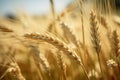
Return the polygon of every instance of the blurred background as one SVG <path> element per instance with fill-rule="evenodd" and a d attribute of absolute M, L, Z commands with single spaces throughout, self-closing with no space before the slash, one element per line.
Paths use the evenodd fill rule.
<path fill-rule="evenodd" d="M 40 14 L 45 14 L 49 12 L 50 12 L 50 5 L 49 0 L 0 0 L 0 16 L 4 16 L 10 14 L 14 14 L 18 12 L 19 11 L 24 11 L 30 14 L 35 14 L 39 15 Z M 72 3 L 74 0 L 54 0 L 54 4 L 56 12 L 61 12 L 64 8 L 65 10 L 65 7 Z M 116 2 L 116 8 L 119 9 L 120 5 L 120 0 L 115 0 Z M 86 1 L 90 1 L 88 0 L 83 0 Z"/>
<path fill-rule="evenodd" d="M 18 12 L 16 11 L 24 11 L 30 14 L 38 14 L 36 15 L 41 14 L 45 14 L 49 12 L 50 10 L 50 5 L 49 0 L 0 0 L 0 16 L 4 16 L 10 14 L 14 14 Z M 54 4 L 56 12 L 61 12 L 66 6 L 70 4 L 73 0 L 54 0 Z"/>

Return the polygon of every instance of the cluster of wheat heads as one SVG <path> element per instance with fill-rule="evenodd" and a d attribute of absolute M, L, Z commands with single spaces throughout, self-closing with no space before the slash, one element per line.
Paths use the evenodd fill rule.
<path fill-rule="evenodd" d="M 61 13 L 62 14 L 57 15 L 55 12 L 54 1 L 50 0 L 52 17 L 53 17 L 52 21 L 46 21 L 49 25 L 43 29 L 35 19 L 28 15 L 19 15 L 16 19 L 10 20 L 12 19 L 0 20 L 0 76 L 0 80 L 103 80 L 120 80 L 120 44 L 119 39 L 120 35 L 119 30 L 119 20 L 116 25 L 116 20 L 112 19 L 110 16 L 114 17 L 112 16 L 115 14 L 110 13 L 108 17 L 106 11 L 105 14 L 98 11 L 99 7 L 102 10 L 103 7 L 107 8 L 111 10 L 111 6 L 113 6 L 113 4 L 111 4 L 112 0 L 94 0 L 95 2 L 96 9 L 91 7 L 90 8 L 86 10 L 90 10 L 88 15 L 84 9 L 85 5 L 85 3 L 84 5 L 85 0 L 76 0 Z M 72 27 L 69 25 L 72 20 L 73 24 L 77 24 L 78 27 L 73 27 L 77 25 L 75 25 Z M 42 30 L 35 32 L 37 31 L 33 28 L 40 29 Z M 100 4 L 96 6 L 97 2 L 97 1 L 101 3 Z M 23 30 L 18 27 L 22 26 Z M 87 15 L 88 21 L 86 18 L 86 13 Z M 95 11 L 91 11 L 92 8 Z M 21 30 L 16 30 L 19 29 Z M 28 31 L 29 33 L 26 32 Z"/>

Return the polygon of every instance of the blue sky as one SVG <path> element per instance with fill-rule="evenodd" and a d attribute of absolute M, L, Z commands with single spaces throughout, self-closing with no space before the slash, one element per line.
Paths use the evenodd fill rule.
<path fill-rule="evenodd" d="M 50 8 L 50 5 L 49 0 L 0 0 L 0 15 L 4 15 L 8 13 L 16 13 L 17 10 L 22 10 L 27 12 L 31 14 L 39 14 L 43 13 L 41 14 L 49 12 Z M 54 0 L 55 8 L 57 12 L 59 12 L 66 7 L 69 3 L 73 1 L 74 0 Z"/>

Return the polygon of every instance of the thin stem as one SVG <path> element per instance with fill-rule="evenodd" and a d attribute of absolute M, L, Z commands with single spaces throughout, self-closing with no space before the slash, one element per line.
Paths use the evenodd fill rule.
<path fill-rule="evenodd" d="M 100 59 L 100 53 L 97 53 L 99 65 L 102 77 L 103 79 L 103 74 L 104 74 L 102 70 L 102 65 Z"/>
<path fill-rule="evenodd" d="M 85 38 L 84 27 L 83 16 L 81 17 L 82 27 L 82 33 L 83 41 L 84 51 L 85 53 Z"/>
<path fill-rule="evenodd" d="M 83 12 L 83 0 L 78 1 L 80 0 L 77 0 L 77 1 L 79 4 L 80 10 L 81 20 L 82 32 L 83 45 L 85 46 L 85 36 L 84 29 L 84 25 Z M 85 48 L 84 51 L 85 53 Z"/>
<path fill-rule="evenodd" d="M 79 0 L 81 1 L 77 0 L 77 3 L 80 3 L 78 4 L 80 8 L 81 21 L 82 31 L 82 38 L 83 44 L 83 48 L 84 58 L 85 56 L 85 36 L 84 29 L 84 25 L 83 12 L 83 0 Z M 84 65 L 84 59 L 82 58 L 82 54 L 81 56 L 81 60 Z"/>
<path fill-rule="evenodd" d="M 55 21 L 55 13 L 54 4 L 53 0 L 50 0 L 51 9 L 52 15 Z"/>
<path fill-rule="evenodd" d="M 85 68 L 84 64 L 81 64 L 81 66 L 85 74 L 87 79 L 90 80 L 87 74 L 87 72 Z"/>

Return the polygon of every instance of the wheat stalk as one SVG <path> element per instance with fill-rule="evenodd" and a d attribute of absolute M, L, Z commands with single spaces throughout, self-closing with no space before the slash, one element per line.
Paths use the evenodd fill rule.
<path fill-rule="evenodd" d="M 53 20 L 51 24 L 50 25 L 49 27 L 48 25 L 48 30 L 51 32 L 55 34 L 57 34 L 57 30 L 55 17 L 56 17 L 55 13 L 54 0 L 50 0 L 50 5 L 52 14 Z"/>
<path fill-rule="evenodd" d="M 83 11 L 83 0 L 79 0 L 76 2 L 78 2 L 80 9 L 81 20 L 82 32 L 83 42 L 84 48 L 85 46 L 85 37 L 84 28 L 84 24 Z M 85 53 L 85 50 L 84 51 Z"/>
<path fill-rule="evenodd" d="M 98 13 L 99 14 L 103 14 L 103 13 L 107 15 L 110 14 L 114 13 L 115 11 L 115 0 L 95 0 L 95 6 L 94 6 L 96 9 Z M 98 5 L 98 3 L 99 3 L 99 4 Z M 98 10 L 99 10 L 99 11 L 98 12 Z M 112 11 L 113 11 L 113 12 L 112 13 Z"/>

